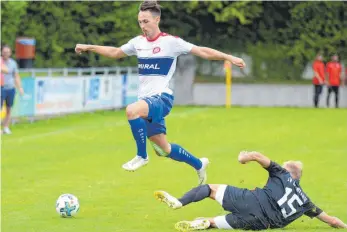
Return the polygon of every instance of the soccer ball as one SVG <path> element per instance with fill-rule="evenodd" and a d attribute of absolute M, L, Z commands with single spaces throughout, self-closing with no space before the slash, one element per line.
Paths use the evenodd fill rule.
<path fill-rule="evenodd" d="M 63 195 L 59 196 L 56 202 L 56 210 L 59 215 L 64 218 L 69 217 L 75 216 L 79 210 L 79 202 L 77 197 L 71 194 L 61 194 Z"/>

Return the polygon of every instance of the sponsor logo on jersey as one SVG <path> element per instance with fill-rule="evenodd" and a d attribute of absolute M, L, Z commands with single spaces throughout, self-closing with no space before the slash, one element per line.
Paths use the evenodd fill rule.
<path fill-rule="evenodd" d="M 159 58 L 158 57 L 154 58 L 138 58 L 138 66 L 139 74 L 142 75 L 157 75 L 164 76 L 168 75 L 169 72 L 171 68 L 174 58 L 168 57 L 163 57 Z"/>

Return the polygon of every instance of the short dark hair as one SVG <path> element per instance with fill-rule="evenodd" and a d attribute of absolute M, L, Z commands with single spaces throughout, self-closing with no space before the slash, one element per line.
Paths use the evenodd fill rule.
<path fill-rule="evenodd" d="M 139 10 L 142 11 L 150 11 L 153 15 L 157 16 L 161 16 L 161 6 L 156 2 L 158 1 L 144 1 L 144 2 L 140 4 Z"/>
<path fill-rule="evenodd" d="M 1 56 L 3 51 L 6 47 L 7 48 L 11 51 L 9 52 L 12 52 L 12 49 L 9 45 L 5 44 L 1 46 Z"/>
<path fill-rule="evenodd" d="M 12 48 L 8 45 L 7 44 L 3 44 L 1 47 L 1 49 L 7 48 L 11 49 Z"/>

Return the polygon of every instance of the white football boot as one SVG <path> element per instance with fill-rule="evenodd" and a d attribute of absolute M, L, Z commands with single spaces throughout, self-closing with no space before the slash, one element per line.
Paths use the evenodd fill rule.
<path fill-rule="evenodd" d="M 175 226 L 176 229 L 183 232 L 189 231 L 200 230 L 204 230 L 209 228 L 210 227 L 210 223 L 208 219 L 196 219 L 193 221 L 181 221 L 176 223 Z"/>
<path fill-rule="evenodd" d="M 168 193 L 164 191 L 156 191 L 154 194 L 155 198 L 160 201 L 166 203 L 169 207 L 174 209 L 178 209 L 182 207 L 182 203 L 176 198 L 172 196 Z"/>
<path fill-rule="evenodd" d="M 3 129 L 3 133 L 6 134 L 12 134 L 11 130 L 7 127 L 4 127 Z"/>
<path fill-rule="evenodd" d="M 133 159 L 122 165 L 123 169 L 127 170 L 128 171 L 134 171 L 141 167 L 146 165 L 149 161 L 148 156 L 147 159 L 145 159 L 140 156 L 135 156 Z"/>
<path fill-rule="evenodd" d="M 206 158 L 201 158 L 202 165 L 201 169 L 197 170 L 197 172 L 199 180 L 199 185 L 202 185 L 206 183 L 207 179 L 207 175 L 206 170 L 209 163 L 209 160 Z"/>

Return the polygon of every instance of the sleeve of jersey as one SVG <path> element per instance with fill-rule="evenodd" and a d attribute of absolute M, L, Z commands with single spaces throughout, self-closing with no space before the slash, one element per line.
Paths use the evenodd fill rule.
<path fill-rule="evenodd" d="M 175 48 L 174 48 L 179 55 L 184 54 L 188 54 L 192 49 L 194 45 L 194 44 L 187 42 L 184 40 L 180 38 L 175 38 L 176 42 L 176 44 Z"/>
<path fill-rule="evenodd" d="M 316 217 L 322 213 L 324 211 L 320 209 L 320 208 L 316 206 L 311 202 L 310 202 L 304 207 L 308 209 L 304 214 L 309 217 L 312 218 Z"/>
<path fill-rule="evenodd" d="M 265 169 L 269 172 L 270 176 L 277 175 L 275 174 L 280 174 L 286 172 L 286 170 L 280 166 L 280 165 L 273 161 L 271 161 L 270 166 L 267 168 Z"/>
<path fill-rule="evenodd" d="M 120 49 L 128 56 L 132 56 L 137 54 L 135 46 L 136 38 L 131 39 L 128 43 L 127 43 L 121 46 Z"/>

